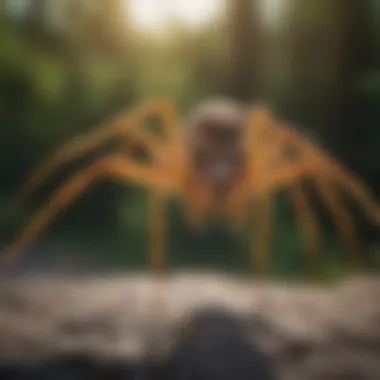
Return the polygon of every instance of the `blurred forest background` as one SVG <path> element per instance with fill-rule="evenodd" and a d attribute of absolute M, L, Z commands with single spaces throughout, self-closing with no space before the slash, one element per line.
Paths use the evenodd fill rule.
<path fill-rule="evenodd" d="M 241 100 L 265 100 L 279 116 L 297 124 L 300 130 L 313 141 L 331 152 L 359 177 L 365 180 L 380 199 L 380 0 L 374 0 L 188 0 L 176 1 L 186 10 L 174 11 L 159 24 L 158 12 L 169 0 L 0 0 L 0 244 L 5 247 L 52 189 L 69 174 L 91 161 L 83 159 L 63 169 L 26 204 L 14 205 L 13 196 L 30 169 L 51 151 L 75 135 L 146 99 L 157 96 L 171 96 L 184 117 L 196 104 L 210 96 L 225 95 Z M 106 268 L 145 268 L 147 256 L 146 227 L 147 219 L 146 192 L 132 185 L 123 186 L 111 180 L 96 184 L 60 217 L 28 252 L 24 265 L 41 260 L 55 260 L 60 263 L 90 259 Z M 170 251 L 169 260 L 171 267 L 190 267 L 215 268 L 243 272 L 248 270 L 250 230 L 232 231 L 222 224 L 212 223 L 203 231 L 192 231 L 182 217 L 180 205 L 173 201 L 168 214 Z M 271 261 L 273 275 L 290 278 L 306 275 L 305 258 L 301 234 L 285 192 L 278 195 L 276 224 Z M 334 275 L 346 272 L 346 255 L 336 231 L 323 208 L 319 205 L 325 233 L 325 254 L 326 273 Z M 363 254 L 372 270 L 380 266 L 379 233 L 369 225 L 357 209 L 351 208 L 363 239 Z"/>

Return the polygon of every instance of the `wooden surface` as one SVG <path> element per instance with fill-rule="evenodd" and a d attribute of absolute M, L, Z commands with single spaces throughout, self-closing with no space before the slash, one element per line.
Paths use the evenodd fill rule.
<path fill-rule="evenodd" d="M 39 360 L 58 353 L 84 353 L 101 358 L 125 358 L 129 360 L 139 358 L 155 349 L 164 357 L 177 339 L 180 329 L 196 310 L 215 305 L 224 307 L 246 317 L 250 325 L 248 333 L 270 357 L 281 375 L 280 379 L 352 379 L 380 379 L 380 278 L 356 278 L 337 285 L 320 287 L 295 286 L 247 281 L 217 275 L 189 273 L 172 276 L 160 280 L 144 275 L 133 275 L 104 278 L 94 277 L 82 278 L 50 276 L 40 276 L 1 280 L 0 299 L 0 358 L 3 362 L 14 360 Z"/>

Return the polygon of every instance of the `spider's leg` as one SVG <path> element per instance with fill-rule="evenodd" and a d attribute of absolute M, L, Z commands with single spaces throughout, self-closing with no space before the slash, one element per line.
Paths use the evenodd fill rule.
<path fill-rule="evenodd" d="M 330 171 L 331 175 L 335 182 L 339 184 L 342 188 L 360 203 L 361 203 L 369 218 L 373 221 L 375 225 L 380 226 L 380 206 L 371 193 L 371 190 L 361 181 L 344 168 L 337 160 L 313 146 L 308 140 L 297 134 L 288 127 L 281 127 L 289 132 L 288 133 L 292 135 L 292 138 L 299 146 L 302 145 L 304 149 L 308 151 L 315 161 L 326 167 L 326 170 Z"/>
<path fill-rule="evenodd" d="M 257 190 L 262 188 L 268 177 L 267 166 L 267 162 L 269 155 L 268 146 L 266 139 L 272 128 L 273 118 L 268 108 L 259 106 L 253 108 L 248 117 L 244 140 L 244 149 L 246 157 L 246 164 L 244 177 L 247 182 L 246 184 L 252 196 L 252 192 L 256 193 L 253 197 L 254 210 L 253 231 L 254 238 L 251 248 L 251 272 L 261 274 L 266 271 L 272 220 L 272 201 L 273 193 L 270 191 L 261 191 L 257 194 Z M 247 193 L 242 196 L 247 197 Z"/>
<path fill-rule="evenodd" d="M 319 238 L 317 218 L 306 195 L 301 183 L 296 183 L 290 186 L 290 193 L 295 209 L 297 215 L 299 219 L 299 223 L 300 227 L 303 232 L 309 256 L 309 266 L 315 276 L 319 276 L 321 272 L 320 242 Z"/>
<path fill-rule="evenodd" d="M 163 125 L 164 132 L 172 148 L 178 149 L 182 141 L 182 134 L 180 128 L 180 119 L 175 106 L 173 102 L 168 99 L 162 99 L 157 101 L 156 108 L 154 113 L 162 117 Z"/>
<path fill-rule="evenodd" d="M 334 168 L 334 179 L 341 188 L 347 193 L 351 195 L 355 200 L 361 204 L 364 210 L 368 217 L 375 225 L 380 226 L 380 207 L 379 203 L 375 200 L 371 193 L 371 191 L 366 185 L 356 178 L 346 170 L 336 165 Z"/>
<path fill-rule="evenodd" d="M 149 266 L 158 271 L 163 271 L 165 264 L 165 237 L 166 233 L 165 228 L 165 196 L 156 190 L 151 190 L 148 195 L 149 223 L 148 232 L 149 250 L 148 248 L 149 256 Z"/>
<path fill-rule="evenodd" d="M 360 181 L 356 179 L 335 160 L 326 153 L 324 153 L 315 147 L 306 139 L 287 128 L 286 128 L 295 144 L 301 147 L 310 166 L 315 168 L 317 173 L 321 171 L 327 172 L 331 179 L 328 183 L 320 177 L 315 179 L 318 189 L 328 208 L 342 237 L 348 246 L 353 262 L 362 267 L 362 259 L 358 254 L 360 251 L 359 239 L 356 233 L 352 219 L 337 195 L 332 182 L 338 183 L 347 192 L 357 199 L 362 204 L 369 215 L 377 225 L 380 225 L 380 208 L 376 201 L 371 197 L 370 192 Z"/>
<path fill-rule="evenodd" d="M 18 259 L 27 245 L 31 244 L 56 215 L 71 203 L 82 193 L 87 189 L 92 182 L 103 177 L 115 177 L 124 181 L 132 181 L 146 186 L 151 188 L 169 192 L 178 190 L 176 187 L 177 183 L 172 180 L 174 179 L 155 168 L 149 166 L 136 164 L 123 157 L 113 156 L 115 157 L 106 158 L 75 175 L 55 191 L 51 199 L 42 206 L 36 213 L 21 233 L 16 239 L 14 243 L 0 259 L 0 266 L 6 266 L 10 265 Z M 155 258 L 154 263 L 159 262 Z"/>
<path fill-rule="evenodd" d="M 300 163 L 292 158 L 284 151 L 287 146 L 292 149 L 298 158 L 303 156 L 303 147 L 294 142 L 293 136 L 287 131 L 277 125 L 274 119 L 268 113 L 268 118 L 261 128 L 261 134 L 256 134 L 256 152 L 252 152 L 253 163 L 252 172 L 254 176 L 252 183 L 252 187 L 259 193 L 264 194 L 273 194 L 279 188 L 290 187 L 290 193 L 300 221 L 301 227 L 303 229 L 308 247 L 310 264 L 312 269 L 318 272 L 320 265 L 318 258 L 318 241 L 317 224 L 316 219 L 303 190 L 300 186 L 299 181 L 305 176 L 305 164 L 301 161 Z M 265 237 L 265 228 L 270 229 L 270 209 L 266 214 L 269 214 L 268 219 L 264 219 L 264 225 L 260 227 L 264 230 L 263 243 L 258 244 L 265 244 L 264 239 L 269 242 L 269 231 Z M 266 222 L 269 227 L 265 227 Z"/>
<path fill-rule="evenodd" d="M 84 155 L 100 145 L 105 143 L 111 139 L 122 135 L 129 134 L 143 144 L 156 155 L 160 155 L 160 140 L 153 135 L 141 128 L 141 121 L 145 118 L 152 114 L 157 114 L 169 115 L 165 118 L 166 123 L 173 123 L 176 118 L 172 114 L 170 106 L 171 102 L 164 99 L 157 99 L 145 103 L 131 111 L 122 113 L 93 130 L 75 137 L 69 142 L 61 147 L 53 154 L 44 159 L 29 175 L 26 182 L 19 191 L 16 199 L 21 201 L 42 184 L 45 179 L 58 167 Z M 174 135 L 175 131 L 170 134 Z"/>
<path fill-rule="evenodd" d="M 253 225 L 254 242 L 251 248 L 251 270 L 253 273 L 262 274 L 267 270 L 267 259 L 270 246 L 270 237 L 272 221 L 272 201 L 271 194 L 267 194 L 265 195 L 254 199 L 254 207 L 255 211 Z"/>
<path fill-rule="evenodd" d="M 319 178 L 314 180 L 325 204 L 330 212 L 337 228 L 340 233 L 343 240 L 347 245 L 348 251 L 350 253 L 353 264 L 361 268 L 363 264 L 363 261 L 360 255 L 360 243 L 352 220 L 348 212 L 337 195 L 332 183 Z"/>
<path fill-rule="evenodd" d="M 245 172 L 242 176 L 234 185 L 229 191 L 225 204 L 225 208 L 231 224 L 233 228 L 240 229 L 243 224 L 247 221 L 248 214 L 247 201 L 251 198 L 251 194 L 249 186 L 249 180 L 250 176 L 249 172 Z"/>
<path fill-rule="evenodd" d="M 280 126 L 279 130 L 284 132 L 284 141 L 293 145 L 299 152 L 298 163 L 293 163 L 289 165 L 285 165 L 279 173 L 273 177 L 272 183 L 268 182 L 271 187 L 295 183 L 298 180 L 307 176 L 313 178 L 318 190 L 331 214 L 336 225 L 343 239 L 349 248 L 352 259 L 355 263 L 360 264 L 360 257 L 358 256 L 359 248 L 359 241 L 352 221 L 349 214 L 341 202 L 334 189 L 327 182 L 322 180 L 319 174 L 322 170 L 329 173 L 332 178 L 336 179 L 335 172 L 337 167 L 329 157 L 321 152 L 305 139 L 293 130 L 286 126 L 284 127 Z M 307 223 L 303 223 L 305 230 Z"/>
<path fill-rule="evenodd" d="M 234 199 L 229 202 L 227 213 L 229 217 L 229 221 L 231 225 L 231 227 L 237 230 L 241 228 L 242 225 L 246 222 L 247 216 L 246 198 L 244 194 L 243 196 L 239 197 L 235 196 Z"/>
<path fill-rule="evenodd" d="M 205 220 L 207 213 L 210 209 L 212 205 L 212 200 L 213 200 L 211 192 L 209 188 L 203 184 L 196 181 L 192 181 L 192 183 L 187 185 L 187 197 L 184 210 L 185 216 L 188 222 L 193 226 L 199 228 Z"/>

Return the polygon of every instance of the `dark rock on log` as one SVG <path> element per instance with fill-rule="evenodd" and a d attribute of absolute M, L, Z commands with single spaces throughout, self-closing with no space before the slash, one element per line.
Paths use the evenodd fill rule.
<path fill-rule="evenodd" d="M 165 376 L 165 380 L 228 380 L 232 379 L 247 380 L 275 380 L 273 364 L 247 334 L 248 325 L 243 317 L 235 314 L 226 309 L 214 308 L 201 311 L 194 316 L 188 323 L 177 343 L 174 347 L 171 355 L 167 362 Z"/>

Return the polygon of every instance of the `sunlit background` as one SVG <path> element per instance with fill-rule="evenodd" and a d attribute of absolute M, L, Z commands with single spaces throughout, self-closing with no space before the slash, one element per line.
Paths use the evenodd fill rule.
<path fill-rule="evenodd" d="M 211 0 L 206 2 L 202 1 L 186 1 L 182 0 L 178 1 L 170 0 L 160 1 L 144 0 L 140 1 L 136 0 L 131 1 L 125 0 L 124 2 L 127 14 L 129 10 L 134 22 L 137 26 L 151 30 L 163 29 L 170 21 L 175 20 L 193 28 L 198 27 L 205 23 L 209 22 L 218 15 L 224 5 L 221 0 Z"/>
<path fill-rule="evenodd" d="M 247 102 L 264 101 L 280 116 L 297 124 L 300 131 L 335 155 L 357 175 L 365 180 L 380 198 L 380 34 L 380 2 L 373 0 L 153 0 L 1 0 L 0 5 L 0 169 L 1 244 L 6 245 L 51 190 L 69 174 L 92 161 L 98 152 L 65 168 L 31 199 L 24 204 L 13 204 L 13 195 L 28 171 L 44 156 L 64 141 L 121 111 L 154 96 L 169 96 L 175 101 L 183 117 L 199 102 L 212 96 L 223 95 Z M 28 252 L 25 265 L 35 265 L 53 260 L 59 262 L 88 260 L 115 268 L 146 267 L 146 192 L 133 186 L 106 181 L 97 184 L 60 217 Z M 248 270 L 248 230 L 232 231 L 221 223 L 211 223 L 204 231 L 193 231 L 184 221 L 179 203 L 172 201 L 168 215 L 169 231 L 169 265 L 175 267 L 201 266 L 243 272 Z M 286 193 L 280 192 L 277 198 L 276 229 L 272 239 L 274 250 L 271 260 L 273 274 L 289 277 L 304 275 L 306 266 L 302 238 Z M 316 201 L 325 233 L 324 250 L 327 273 L 333 275 L 345 273 L 347 259 L 335 229 L 323 207 Z M 373 269 L 379 264 L 378 232 L 366 222 L 359 209 L 352 208 L 363 240 L 363 254 Z"/>

